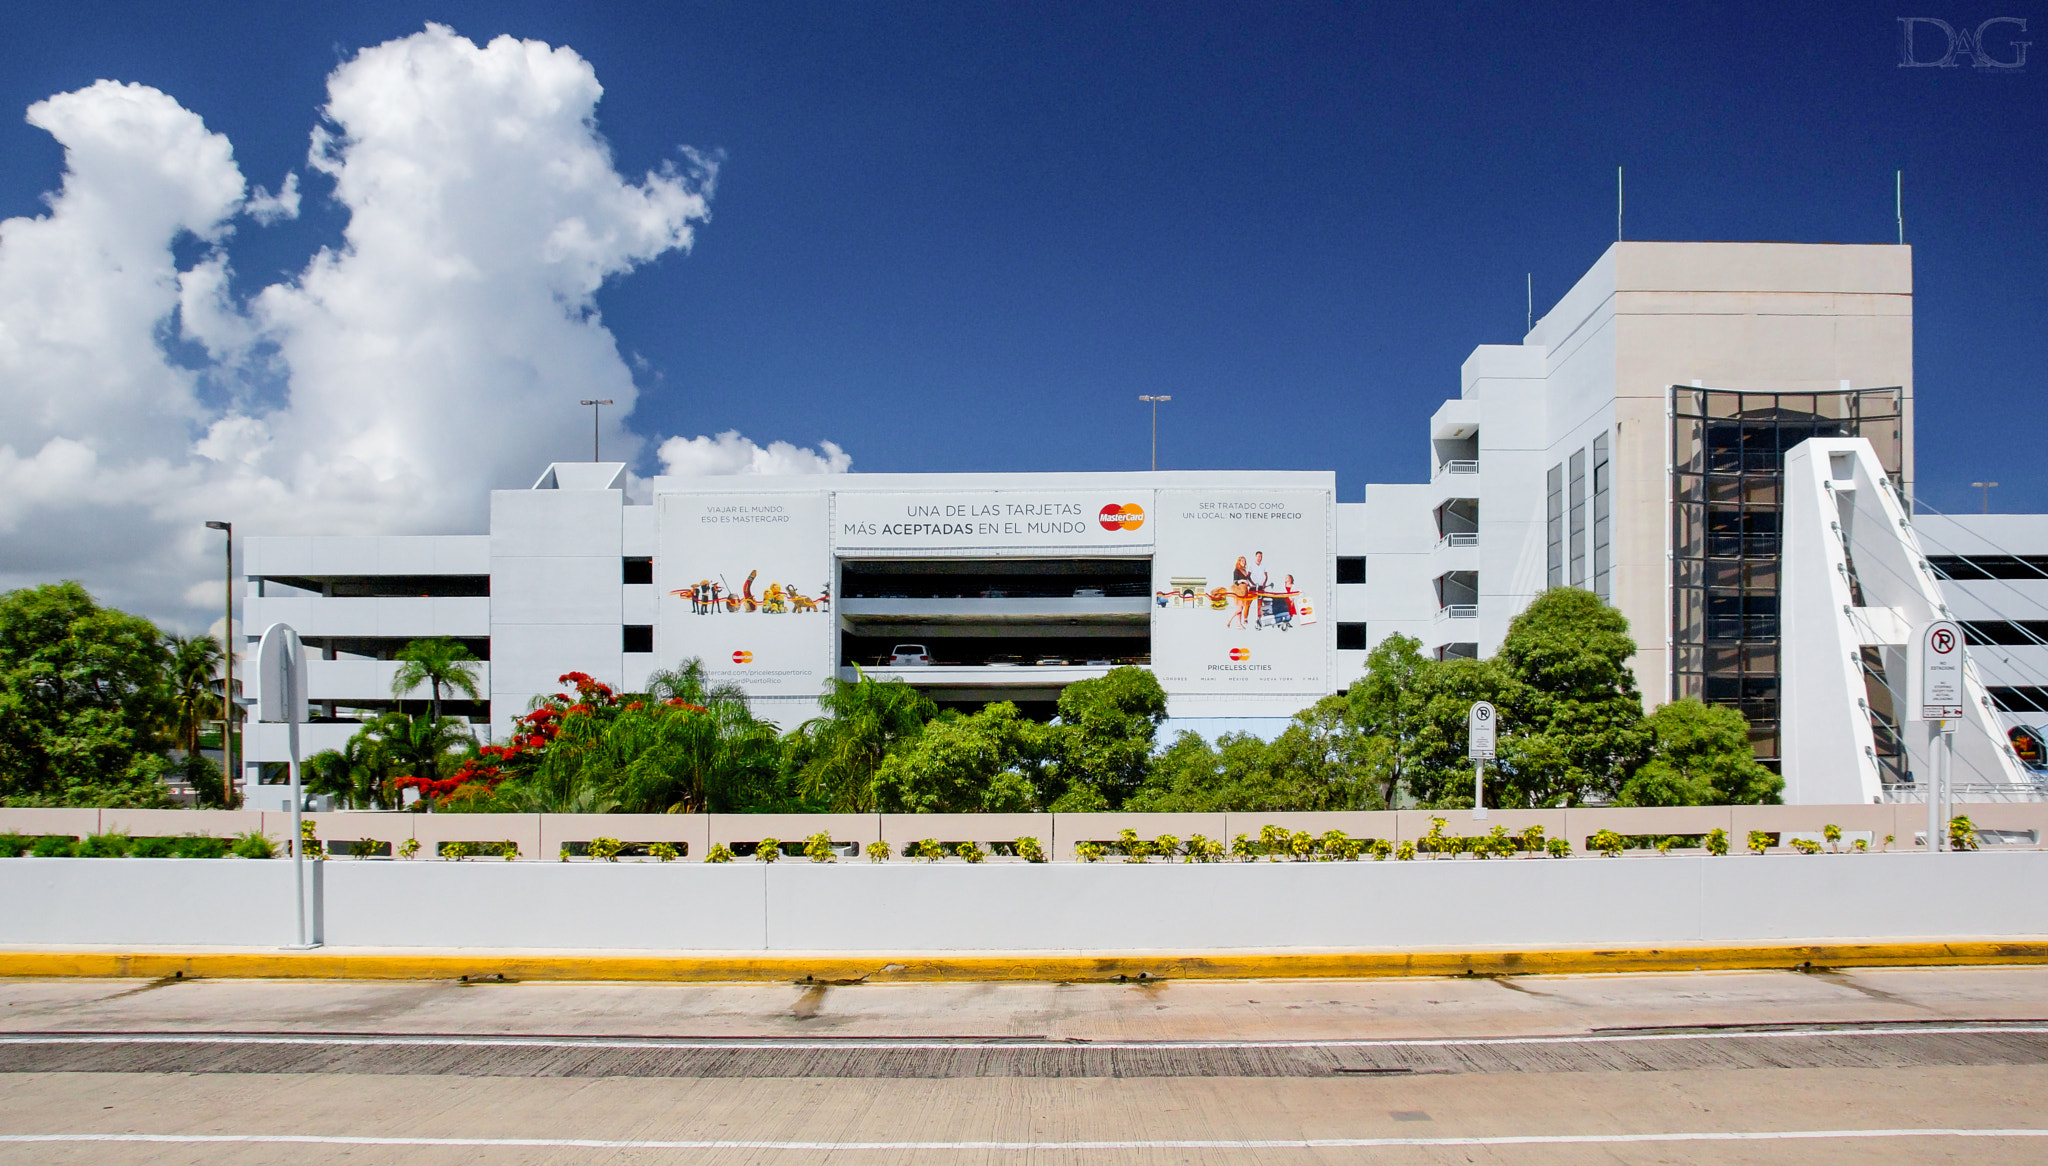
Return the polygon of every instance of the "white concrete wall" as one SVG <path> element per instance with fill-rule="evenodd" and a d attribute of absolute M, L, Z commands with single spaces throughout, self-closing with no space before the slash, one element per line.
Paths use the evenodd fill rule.
<path fill-rule="evenodd" d="M 2019 891 L 2048 880 L 2048 851 L 1997 854 L 1628 858 L 1624 859 L 1183 865 L 684 864 L 327 862 L 321 872 L 324 940 L 340 947 L 741 951 L 1087 951 L 1540 946 L 2028 936 L 2048 935 L 2048 898 Z M 277 860 L 0 859 L 0 945 L 274 946 L 292 937 L 291 865 Z"/>

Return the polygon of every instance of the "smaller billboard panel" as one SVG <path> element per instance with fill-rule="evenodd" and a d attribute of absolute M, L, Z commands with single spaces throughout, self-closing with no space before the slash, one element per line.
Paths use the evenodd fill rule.
<path fill-rule="evenodd" d="M 833 672 L 832 562 L 827 546 L 828 498 L 819 493 L 733 494 L 663 494 L 657 496 L 658 657 L 663 667 L 676 667 L 690 658 L 700 659 L 713 683 L 737 683 L 754 696 L 820 696 Z"/>
<path fill-rule="evenodd" d="M 1334 648 L 1331 576 L 1333 561 L 1330 495 L 1320 490 L 1179 490 L 1158 492 L 1158 533 L 1153 565 L 1152 660 L 1155 674 L 1170 692 L 1321 694 L 1329 690 Z"/>
<path fill-rule="evenodd" d="M 840 491 L 834 498 L 833 543 L 839 550 L 886 550 L 967 553 L 976 551 L 1037 550 L 1113 551 L 1148 549 L 1153 543 L 1152 490 L 1051 491 L 1005 490 L 903 493 Z"/>

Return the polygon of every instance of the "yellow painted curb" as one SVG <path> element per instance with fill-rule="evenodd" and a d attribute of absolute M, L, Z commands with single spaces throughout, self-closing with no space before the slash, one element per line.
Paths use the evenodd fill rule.
<path fill-rule="evenodd" d="M 192 952 L 38 951 L 0 952 L 0 977 L 283 978 L 358 980 L 439 980 L 491 978 L 564 981 L 769 982 L 1105 981 L 1155 979 L 1240 979 L 1519 975 L 1895 966 L 2048 964 L 2048 940 L 1724 946 L 1562 950 L 1194 954 L 933 956 L 833 955 L 744 957 L 351 953 L 339 952 Z"/>

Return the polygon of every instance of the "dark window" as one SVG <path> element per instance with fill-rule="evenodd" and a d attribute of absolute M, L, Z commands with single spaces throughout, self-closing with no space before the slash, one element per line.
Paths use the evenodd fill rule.
<path fill-rule="evenodd" d="M 2048 645 L 2048 621 L 2014 621 L 1968 620 L 1960 622 L 1966 642 L 1972 645 L 2028 646 Z"/>
<path fill-rule="evenodd" d="M 1364 623 L 1348 623 L 1340 622 L 1337 626 L 1337 649 L 1342 650 L 1366 650 L 1368 645 L 1368 625 Z"/>
<path fill-rule="evenodd" d="M 391 597 L 485 597 L 490 594 L 489 575 L 371 575 L 367 576 L 268 576 L 260 578 L 327 597 L 346 598 Z"/>
<path fill-rule="evenodd" d="M 1341 585 L 1348 584 L 1363 584 L 1367 582 L 1366 558 L 1362 557 L 1338 557 L 1337 562 L 1337 583 Z"/>
<path fill-rule="evenodd" d="M 625 653 L 652 653 L 654 649 L 653 627 L 649 625 L 624 625 L 622 649 Z"/>
<path fill-rule="evenodd" d="M 2048 579 L 2048 556 L 1977 555 L 1973 556 L 1947 555 L 1932 555 L 1926 560 L 1938 577 L 1951 580 L 1968 581 L 1999 579 Z"/>
<path fill-rule="evenodd" d="M 649 557 L 625 557 L 622 563 L 622 583 L 627 584 L 653 584 L 653 560 Z"/>
<path fill-rule="evenodd" d="M 2048 686 L 1992 686 L 1987 690 L 2000 711 L 2011 713 L 2048 713 Z"/>

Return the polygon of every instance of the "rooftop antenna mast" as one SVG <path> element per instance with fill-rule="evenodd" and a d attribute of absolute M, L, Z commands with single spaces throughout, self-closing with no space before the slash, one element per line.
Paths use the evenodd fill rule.
<path fill-rule="evenodd" d="M 1895 170 L 1895 219 L 1897 227 L 1899 245 L 1903 246 L 1903 170 Z"/>
<path fill-rule="evenodd" d="M 1527 314 L 1525 328 L 1525 335 L 1533 329 L 1533 273 L 1527 273 L 1526 278 Z"/>
<path fill-rule="evenodd" d="M 1622 241 L 1623 237 L 1623 166 L 1617 165 L 1617 242 Z"/>

